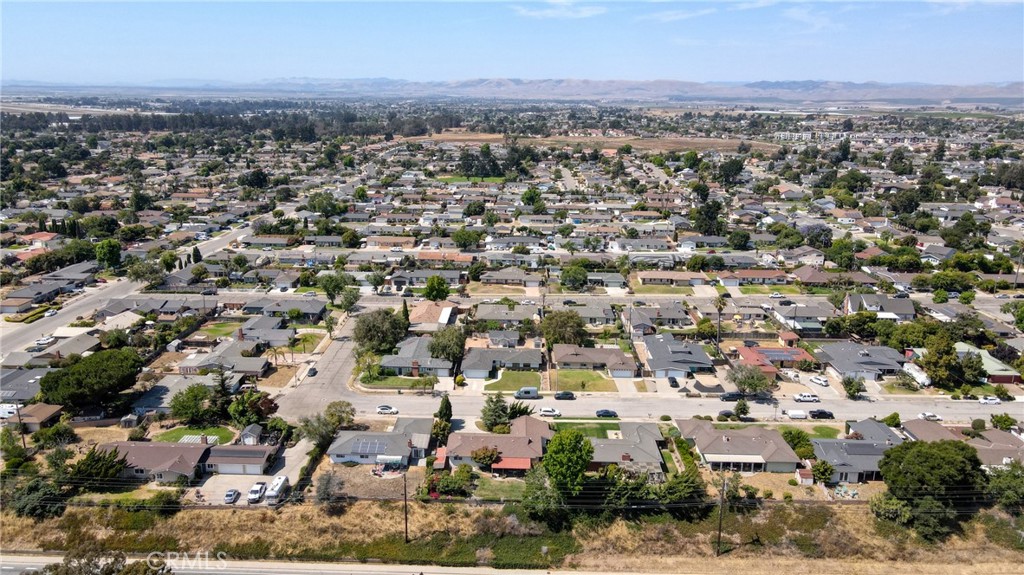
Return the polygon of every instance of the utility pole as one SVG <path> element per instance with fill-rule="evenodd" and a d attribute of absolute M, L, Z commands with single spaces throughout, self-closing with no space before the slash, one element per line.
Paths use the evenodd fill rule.
<path fill-rule="evenodd" d="M 725 498 L 725 493 L 727 489 L 728 480 L 727 480 L 723 471 L 721 475 L 722 479 L 720 493 L 718 525 L 718 531 L 716 547 L 716 557 L 720 556 L 721 552 L 721 542 L 723 522 L 723 517 Z"/>
<path fill-rule="evenodd" d="M 408 497 L 407 472 L 403 474 L 403 491 L 404 513 L 404 531 L 405 543 L 409 544 L 409 520 Z"/>
<path fill-rule="evenodd" d="M 16 407 L 16 412 L 18 419 L 18 426 L 23 446 L 23 449 L 27 449 L 27 446 L 25 438 L 25 430 L 23 426 L 21 415 L 21 406 Z"/>

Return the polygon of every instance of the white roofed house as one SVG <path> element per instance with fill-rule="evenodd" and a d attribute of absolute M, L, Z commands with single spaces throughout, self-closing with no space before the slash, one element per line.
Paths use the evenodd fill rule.
<path fill-rule="evenodd" d="M 431 336 L 425 335 L 404 340 L 398 344 L 398 350 L 396 354 L 383 356 L 380 363 L 382 370 L 392 370 L 398 375 L 416 377 L 428 375 L 435 375 L 439 377 L 447 377 L 451 376 L 452 362 L 445 359 L 434 358 L 429 351 L 429 347 L 432 340 Z"/>

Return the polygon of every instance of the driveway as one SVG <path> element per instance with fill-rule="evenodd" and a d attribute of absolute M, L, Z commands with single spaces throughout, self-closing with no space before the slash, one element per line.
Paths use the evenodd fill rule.
<path fill-rule="evenodd" d="M 696 285 L 698 286 L 693 286 L 694 296 L 698 297 L 717 298 L 719 294 L 715 286 L 709 285 Z"/>
<path fill-rule="evenodd" d="M 224 505 L 223 496 L 230 489 L 237 489 L 242 495 L 238 502 L 234 506 L 249 506 L 246 500 L 246 494 L 254 484 L 261 481 L 270 484 L 275 476 L 287 475 L 292 486 L 298 481 L 301 469 L 308 459 L 308 453 L 312 448 L 312 444 L 307 439 L 301 439 L 295 446 L 285 449 L 266 475 L 250 475 L 218 474 L 205 477 L 195 489 L 188 489 L 185 495 L 185 500 L 195 504 L 218 505 Z M 196 500 L 196 491 L 203 493 L 203 499 L 201 503 Z M 255 505 L 267 505 L 264 501 Z"/>

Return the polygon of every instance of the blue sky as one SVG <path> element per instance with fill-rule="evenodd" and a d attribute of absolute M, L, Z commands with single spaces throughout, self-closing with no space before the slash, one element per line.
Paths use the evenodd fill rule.
<path fill-rule="evenodd" d="M 1024 80 L 1024 4 L 1021 0 L 848 2 L 765 0 L 606 2 L 541 1 L 357 2 L 106 2 L 2 1 L 2 79 L 98 84 L 158 82 L 177 78 L 245 82 L 279 78 L 351 78 L 386 77 L 413 80 L 457 80 L 477 78 L 557 78 L 696 81 L 825 80 L 969 84 Z"/>

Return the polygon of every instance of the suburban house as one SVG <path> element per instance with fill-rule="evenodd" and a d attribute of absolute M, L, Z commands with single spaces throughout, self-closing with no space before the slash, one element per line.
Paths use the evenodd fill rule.
<path fill-rule="evenodd" d="M 127 460 L 127 466 L 122 473 L 122 477 L 142 481 L 157 481 L 163 483 L 173 483 L 182 478 L 193 480 L 200 476 L 200 465 L 207 455 L 210 445 L 201 443 L 178 443 L 121 441 L 100 445 L 98 449 L 105 452 L 115 450 Z"/>
<path fill-rule="evenodd" d="M 773 317 L 786 328 L 799 333 L 804 332 L 823 332 L 824 323 L 829 319 L 838 315 L 838 311 L 827 302 L 821 302 L 816 304 L 806 305 L 776 306 L 772 311 Z"/>
<path fill-rule="evenodd" d="M 527 370 L 534 371 L 539 370 L 543 364 L 543 353 L 541 349 L 518 348 L 470 348 L 463 359 L 462 370 L 464 377 L 472 379 L 488 379 L 497 369 Z"/>
<path fill-rule="evenodd" d="M 800 246 L 792 249 L 783 251 L 778 254 L 778 259 L 783 262 L 788 266 L 802 265 L 805 266 L 824 266 L 825 256 L 822 251 L 812 247 L 806 246 Z"/>
<path fill-rule="evenodd" d="M 668 335 L 659 334 L 646 336 L 642 341 L 645 353 L 640 354 L 644 359 L 648 371 L 655 377 L 684 377 L 689 373 L 714 373 L 714 368 L 712 360 L 698 343 L 677 341 Z"/>
<path fill-rule="evenodd" d="M 440 276 L 450 288 L 456 288 L 466 280 L 466 272 L 457 270 L 443 270 L 419 269 L 417 270 L 401 270 L 397 271 L 390 276 L 390 284 L 397 290 L 401 290 L 407 287 L 424 287 L 430 277 Z"/>
<path fill-rule="evenodd" d="M 543 281 L 543 277 L 538 274 L 527 272 L 517 267 L 508 267 L 500 270 L 486 272 L 480 275 L 480 282 L 486 284 L 530 287 L 539 287 Z"/>
<path fill-rule="evenodd" d="M 34 398 L 41 391 L 40 380 L 48 373 L 55 370 L 55 368 L 33 368 L 31 369 L 0 369 L 0 387 L 3 391 L 2 398 L 3 403 L 22 405 Z"/>
<path fill-rule="evenodd" d="M 921 250 L 921 261 L 934 265 L 938 265 L 950 258 L 957 253 L 957 249 L 941 245 L 928 245 Z"/>
<path fill-rule="evenodd" d="M 410 249 L 415 247 L 416 242 L 415 238 L 407 236 L 370 236 L 365 239 L 367 248 L 393 248 Z"/>
<path fill-rule="evenodd" d="M 492 330 L 487 333 L 488 347 L 507 348 L 514 348 L 518 346 L 521 335 L 517 330 Z"/>
<path fill-rule="evenodd" d="M 262 376 L 270 366 L 269 360 L 258 355 L 264 344 L 254 341 L 239 341 L 225 340 L 209 351 L 201 350 L 194 352 L 181 361 L 178 366 L 179 373 L 185 375 L 196 375 L 204 371 L 222 370 L 244 375 Z"/>
<path fill-rule="evenodd" d="M 390 431 L 380 432 L 357 430 L 340 430 L 326 453 L 334 464 L 346 463 L 399 465 L 404 467 L 425 459 L 429 445 L 433 422 L 432 418 L 415 418 L 399 417 Z"/>
<path fill-rule="evenodd" d="M 748 427 L 740 429 L 716 429 L 711 421 L 692 419 L 674 421 L 681 432 L 681 437 L 694 447 L 700 460 L 714 471 L 794 473 L 801 460 L 785 441 L 777 430 L 755 427 Z"/>
<path fill-rule="evenodd" d="M 902 299 L 891 298 L 887 295 L 881 294 L 859 294 L 847 293 L 844 302 L 844 313 L 848 315 L 864 311 L 875 313 L 878 319 L 885 319 L 899 322 L 912 321 L 916 314 L 913 301 L 908 298 Z"/>
<path fill-rule="evenodd" d="M 474 433 L 454 433 L 450 435 L 445 450 L 446 464 L 453 469 L 463 464 L 480 467 L 472 458 L 472 452 L 482 448 L 496 448 L 499 453 L 499 460 L 491 466 L 492 471 L 504 473 L 524 473 L 533 467 L 542 458 L 547 444 L 555 434 L 546 421 L 530 416 L 522 416 L 510 421 L 510 434 Z"/>
<path fill-rule="evenodd" d="M 1008 465 L 1013 461 L 1024 463 L 1024 440 L 1017 436 L 1002 430 L 994 429 L 989 429 L 981 432 L 981 437 L 969 439 L 967 443 L 975 448 L 984 468 L 1002 467 Z"/>
<path fill-rule="evenodd" d="M 620 377 L 624 378 L 633 377 L 636 372 L 636 365 L 632 357 L 627 355 L 617 347 L 611 348 L 585 348 L 572 344 L 555 344 L 551 352 L 551 360 L 555 369 L 583 369 L 607 371 L 612 377 Z"/>
<path fill-rule="evenodd" d="M 901 426 L 904 434 L 910 441 L 922 441 L 927 442 L 947 440 L 959 441 L 964 438 L 938 422 L 921 419 L 911 419 L 902 422 Z"/>
<path fill-rule="evenodd" d="M 202 470 L 208 473 L 243 475 L 266 475 L 279 449 L 279 446 L 261 445 L 214 445 L 209 447 L 206 457 L 202 462 Z"/>
<path fill-rule="evenodd" d="M 703 272 L 661 271 L 639 271 L 636 275 L 641 285 L 658 285 L 687 286 L 706 285 L 709 281 L 708 276 Z"/>
<path fill-rule="evenodd" d="M 217 374 L 197 375 L 176 375 L 172 374 L 163 376 L 132 405 L 132 412 L 137 415 L 143 415 L 147 413 L 162 413 L 169 414 L 171 410 L 170 401 L 176 395 L 193 385 L 200 384 L 212 389 L 218 387 L 218 378 Z M 229 372 L 225 374 L 225 384 L 229 393 L 237 393 L 240 387 L 243 375 Z"/>
<path fill-rule="evenodd" d="M 1024 381 L 1017 370 L 992 356 L 987 350 L 980 349 L 966 342 L 956 342 L 954 347 L 959 357 L 969 354 L 976 354 L 980 356 L 985 371 L 987 375 L 986 379 L 986 383 L 995 384 L 1018 384 Z"/>
<path fill-rule="evenodd" d="M 300 320 L 306 323 L 318 323 L 323 317 L 326 312 L 326 306 L 327 302 L 314 298 L 272 299 L 268 297 L 244 302 L 242 306 L 242 311 L 247 314 L 281 317 L 288 317 L 291 310 L 296 309 L 300 315 Z"/>
<path fill-rule="evenodd" d="M 789 283 L 789 276 L 785 272 L 778 270 L 742 269 L 734 271 L 723 271 L 718 274 L 718 279 L 722 286 L 737 286 L 750 284 L 765 285 L 784 285 Z"/>
<path fill-rule="evenodd" d="M 820 352 L 817 356 L 820 362 L 827 365 L 826 370 L 831 374 L 840 379 L 845 377 L 862 378 L 868 381 L 877 381 L 883 377 L 897 374 L 907 360 L 903 355 L 891 348 L 884 346 L 866 346 L 849 342 L 823 344 L 819 346 Z"/>
<path fill-rule="evenodd" d="M 600 304 L 590 303 L 582 306 L 576 305 L 566 305 L 558 304 L 550 306 L 552 311 L 569 311 L 576 312 L 583 320 L 587 324 L 593 326 L 601 326 L 614 324 L 616 317 L 614 310 L 608 305 L 601 306 Z"/>
<path fill-rule="evenodd" d="M 598 471 L 610 465 L 614 465 L 632 476 L 644 476 L 652 483 L 662 483 L 666 479 L 661 450 L 667 444 L 656 423 L 620 422 L 619 427 L 619 438 L 588 438 L 595 449 L 588 470 Z"/>
<path fill-rule="evenodd" d="M 860 271 L 848 272 L 825 272 L 809 265 L 805 265 L 792 271 L 791 274 L 794 278 L 800 281 L 803 285 L 823 287 L 835 284 L 846 284 L 852 286 L 862 285 L 873 286 L 877 284 L 878 280 Z"/>
<path fill-rule="evenodd" d="M 678 305 L 669 304 L 661 307 L 639 307 L 631 306 L 623 310 L 621 319 L 628 332 L 635 338 L 656 333 L 659 326 L 665 326 L 678 327 L 692 325 L 692 321 L 689 311 Z"/>
<path fill-rule="evenodd" d="M 503 304 L 478 304 L 474 318 L 479 321 L 495 321 L 505 327 L 533 321 L 539 314 L 539 310 L 536 306 L 526 305 L 517 305 L 512 309 Z"/>
<path fill-rule="evenodd" d="M 623 288 L 627 287 L 627 281 L 620 273 L 614 272 L 589 272 L 587 275 L 587 285 L 611 288 Z"/>
<path fill-rule="evenodd" d="M 609 242 L 609 250 L 616 252 L 645 251 L 668 251 L 670 248 L 669 244 L 665 239 L 651 238 L 639 238 L 635 239 L 617 238 Z"/>
<path fill-rule="evenodd" d="M 59 405 L 54 405 L 42 403 L 34 403 L 23 407 L 19 407 L 16 414 L 12 419 L 24 427 L 27 432 L 33 433 L 57 423 L 63 411 L 63 407 Z"/>
<path fill-rule="evenodd" d="M 749 347 L 743 346 L 736 349 L 735 353 L 739 358 L 739 363 L 743 365 L 754 365 L 771 378 L 775 378 L 778 374 L 780 369 L 794 368 L 800 361 L 808 361 L 815 366 L 819 363 L 812 355 L 802 348 L 798 347 Z M 729 349 L 730 354 L 734 353 Z"/>
<path fill-rule="evenodd" d="M 458 305 L 447 301 L 423 301 L 412 307 L 409 314 L 409 331 L 413 333 L 431 333 L 453 324 L 457 316 Z"/>
<path fill-rule="evenodd" d="M 850 432 L 846 439 L 813 439 L 812 443 L 816 460 L 827 461 L 835 469 L 829 483 L 850 482 L 857 483 L 882 479 L 878 466 L 884 453 L 890 448 L 903 442 L 902 438 L 883 423 L 873 419 L 869 419 L 849 424 Z"/>
<path fill-rule="evenodd" d="M 384 370 L 392 370 L 396 375 L 416 377 L 431 375 L 435 375 L 439 377 L 447 377 L 451 375 L 452 361 L 432 357 L 429 348 L 432 337 L 427 335 L 406 339 L 398 344 L 398 352 L 394 355 L 381 356 L 380 367 Z"/>

